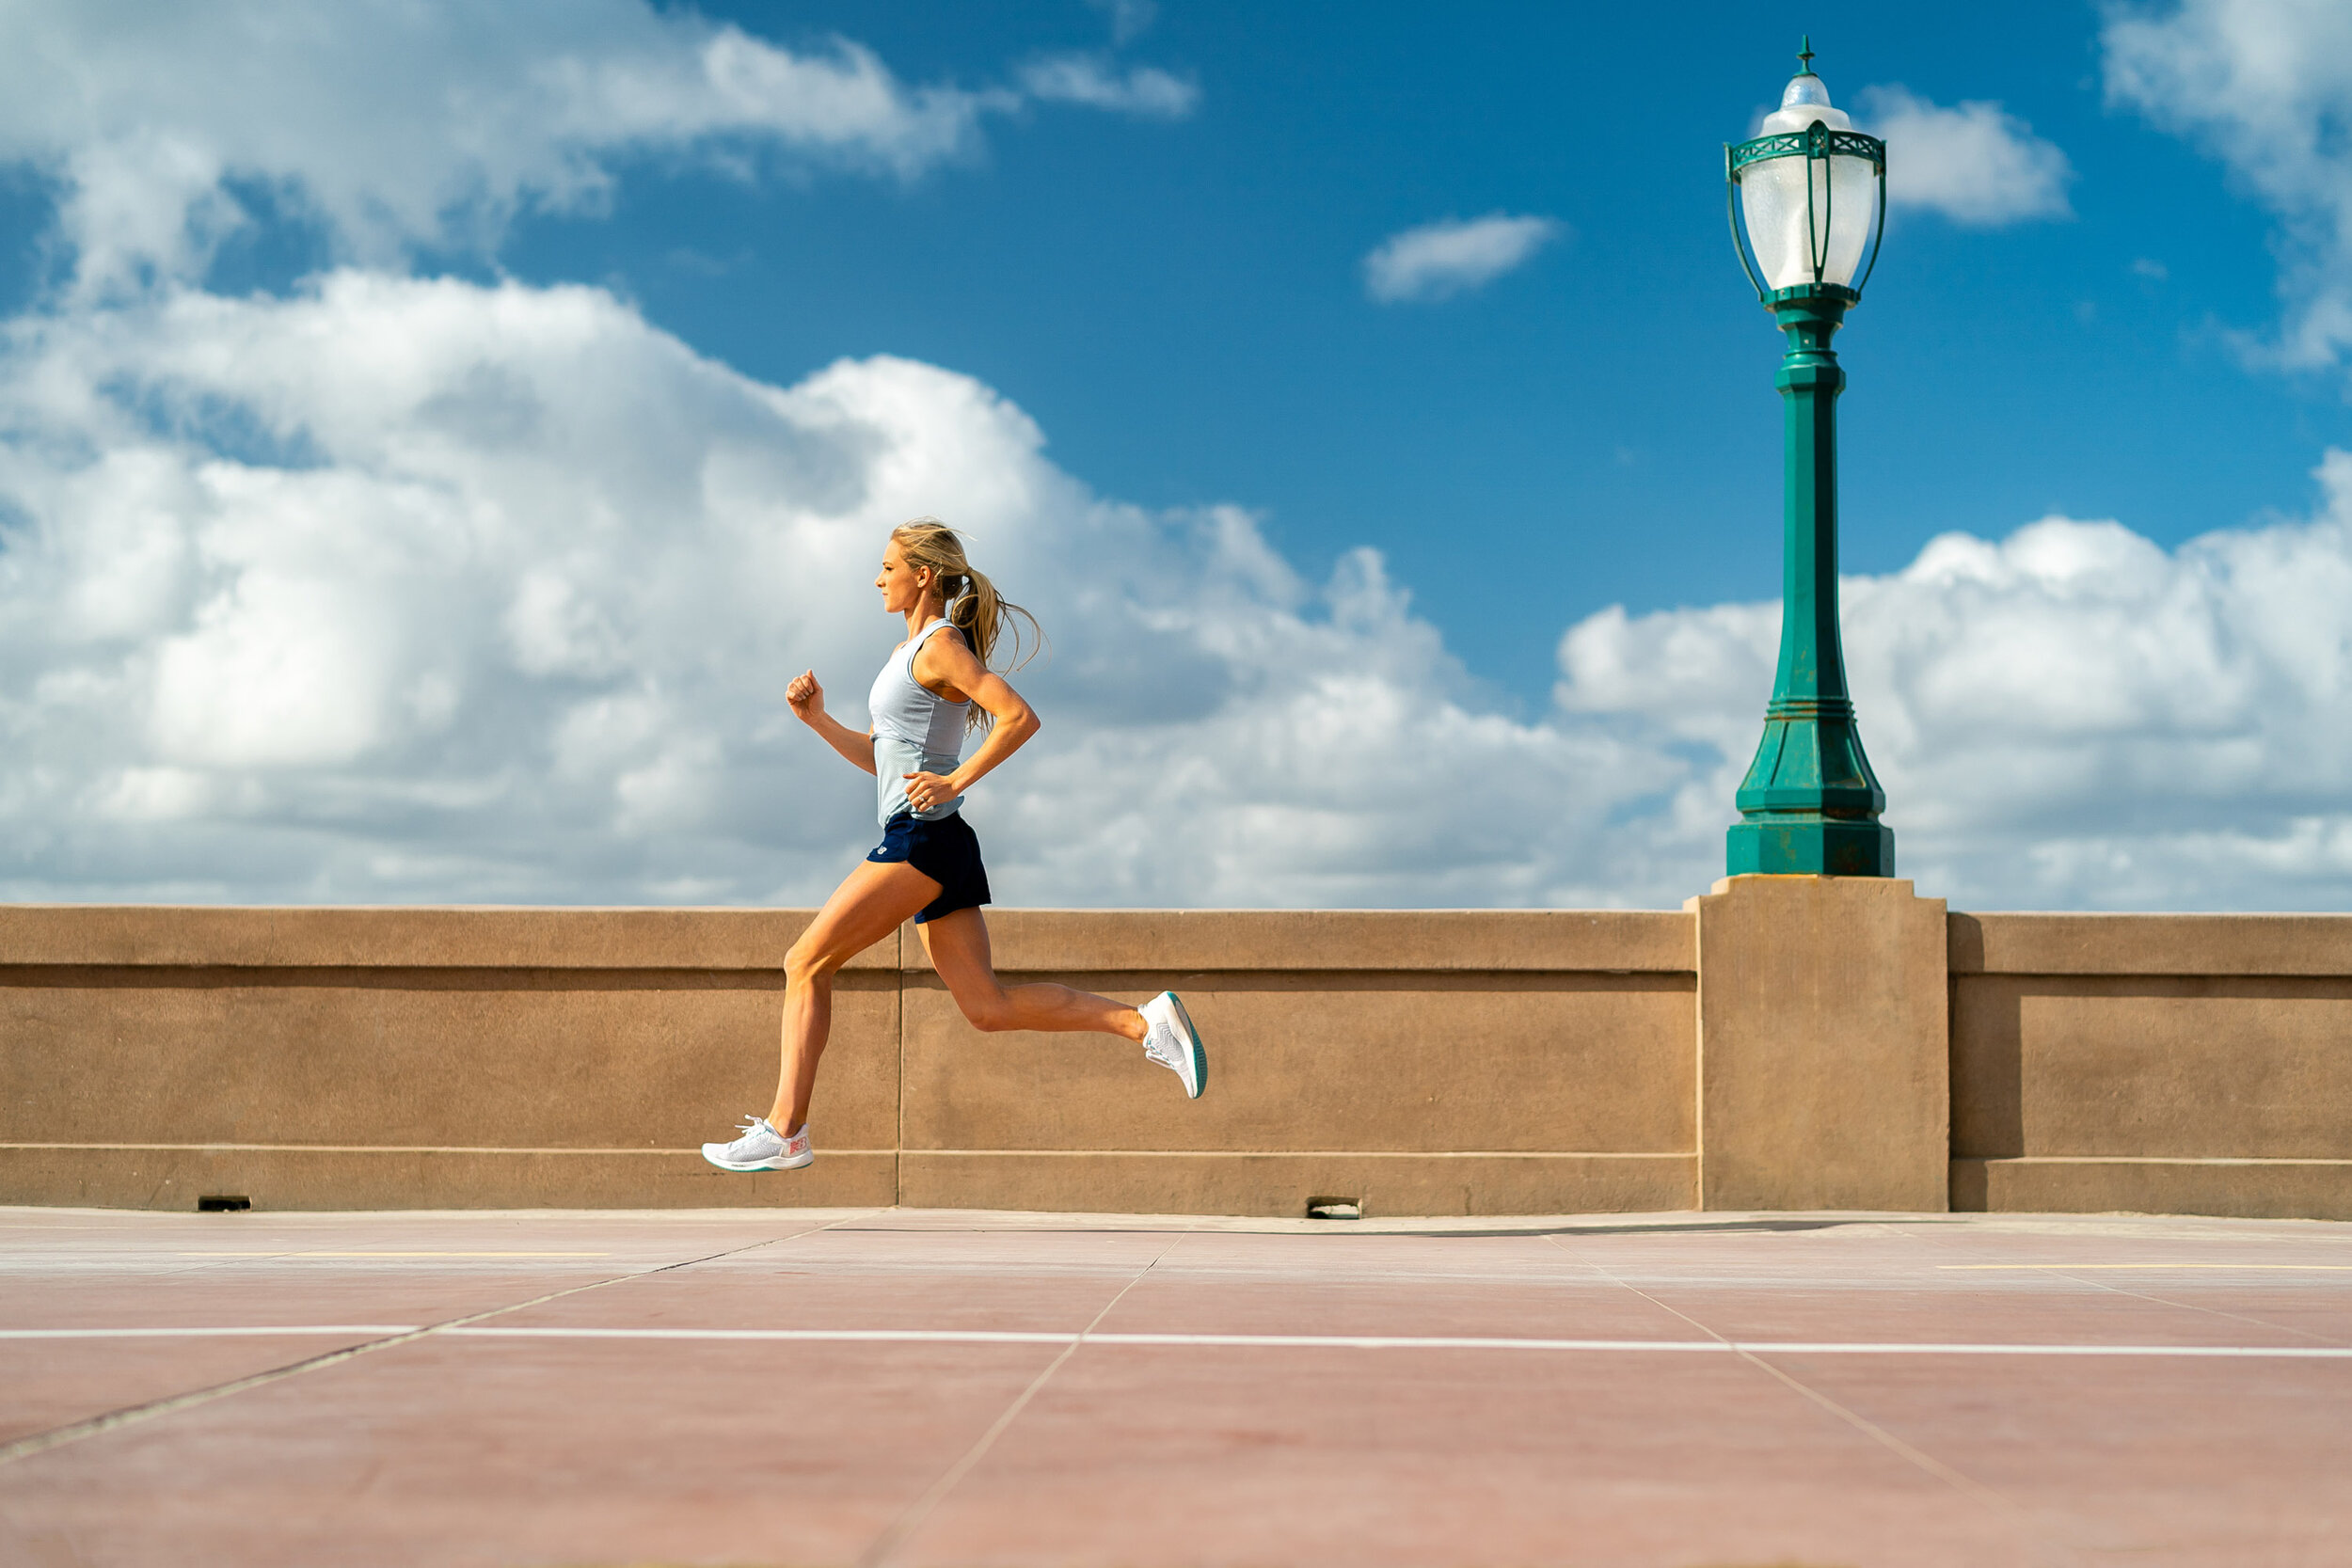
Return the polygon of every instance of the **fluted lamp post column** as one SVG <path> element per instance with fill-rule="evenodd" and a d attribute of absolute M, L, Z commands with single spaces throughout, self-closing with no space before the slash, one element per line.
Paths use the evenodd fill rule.
<path fill-rule="evenodd" d="M 1884 143 L 1853 131 L 1811 68 L 1809 40 L 1778 110 L 1767 118 L 1758 137 L 1725 149 L 1729 220 L 1744 268 L 1788 341 L 1777 377 L 1785 416 L 1784 609 L 1778 665 L 1761 742 L 1735 800 L 1742 819 L 1727 830 L 1727 872 L 1891 877 L 1894 873 L 1893 832 L 1878 820 L 1885 800 L 1864 752 L 1846 680 L 1839 626 L 1836 404 L 1845 380 L 1829 342 L 1873 269 L 1883 230 Z"/>

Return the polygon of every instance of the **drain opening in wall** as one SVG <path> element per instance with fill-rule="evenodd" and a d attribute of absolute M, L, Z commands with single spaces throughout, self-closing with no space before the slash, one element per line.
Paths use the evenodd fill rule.
<path fill-rule="evenodd" d="M 234 1195 L 209 1195 L 199 1196 L 197 1202 L 198 1212 L 246 1212 L 251 1209 L 251 1202 L 248 1196 Z"/>
<path fill-rule="evenodd" d="M 1309 1198 L 1306 1208 L 1306 1217 L 1311 1220 L 1357 1220 L 1362 1218 L 1362 1207 L 1359 1199 L 1352 1197 L 1317 1196 Z"/>

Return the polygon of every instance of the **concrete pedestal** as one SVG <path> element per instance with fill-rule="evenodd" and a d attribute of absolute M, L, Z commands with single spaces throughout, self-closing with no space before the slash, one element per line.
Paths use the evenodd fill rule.
<path fill-rule="evenodd" d="M 1712 894 L 1687 901 L 1697 917 L 1699 1198 L 1702 1209 L 1944 1211 L 1947 1208 L 1949 1095 L 1946 902 L 1914 896 L 1912 882 L 1889 879 L 1750 875 L 1718 881 Z"/>

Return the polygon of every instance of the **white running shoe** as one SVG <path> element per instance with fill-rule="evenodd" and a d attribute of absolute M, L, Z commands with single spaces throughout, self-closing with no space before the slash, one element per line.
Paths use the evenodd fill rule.
<path fill-rule="evenodd" d="M 1151 1000 L 1140 1010 L 1150 1028 L 1143 1047 L 1148 1057 L 1178 1073 L 1189 1099 L 1201 1095 L 1206 1076 L 1205 1053 L 1199 1036 L 1179 998 L 1170 990 Z"/>
<path fill-rule="evenodd" d="M 728 1144 L 707 1143 L 702 1146 L 703 1156 L 712 1164 L 725 1170 L 741 1173 L 802 1168 L 813 1164 L 814 1152 L 806 1125 L 787 1139 L 763 1117 L 749 1117 L 739 1130 L 741 1135 Z"/>

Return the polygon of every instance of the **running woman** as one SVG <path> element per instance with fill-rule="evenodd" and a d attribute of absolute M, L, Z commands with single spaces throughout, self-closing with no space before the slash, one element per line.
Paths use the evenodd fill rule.
<path fill-rule="evenodd" d="M 803 1168 L 815 1160 L 806 1121 L 818 1059 L 828 1039 L 834 975 L 850 958 L 914 918 L 930 961 L 967 1020 L 979 1030 L 1092 1031 L 1120 1036 L 1143 1046 L 1146 1056 L 1177 1073 L 1188 1097 L 1199 1097 L 1206 1075 L 1202 1045 L 1177 996 L 1165 991 L 1139 1009 L 1057 984 L 1002 985 L 994 972 L 981 907 L 992 901 L 976 836 L 958 813 L 967 790 L 1036 735 L 1041 722 L 1025 701 L 989 665 L 1002 631 L 1020 649 L 1014 617 L 1038 629 L 1033 616 L 1001 597 L 989 578 L 969 565 L 961 540 L 936 518 L 910 520 L 891 533 L 877 580 L 885 611 L 903 616 L 906 635 L 874 683 L 869 698 L 870 730 L 856 733 L 830 716 L 813 670 L 790 681 L 786 695 L 795 714 L 852 765 L 876 775 L 882 840 L 845 879 L 787 956 L 780 1085 L 769 1116 L 749 1117 L 733 1142 L 703 1145 L 705 1159 L 723 1169 L 742 1172 Z M 965 734 L 986 724 L 988 734 L 969 761 L 959 761 Z"/>

